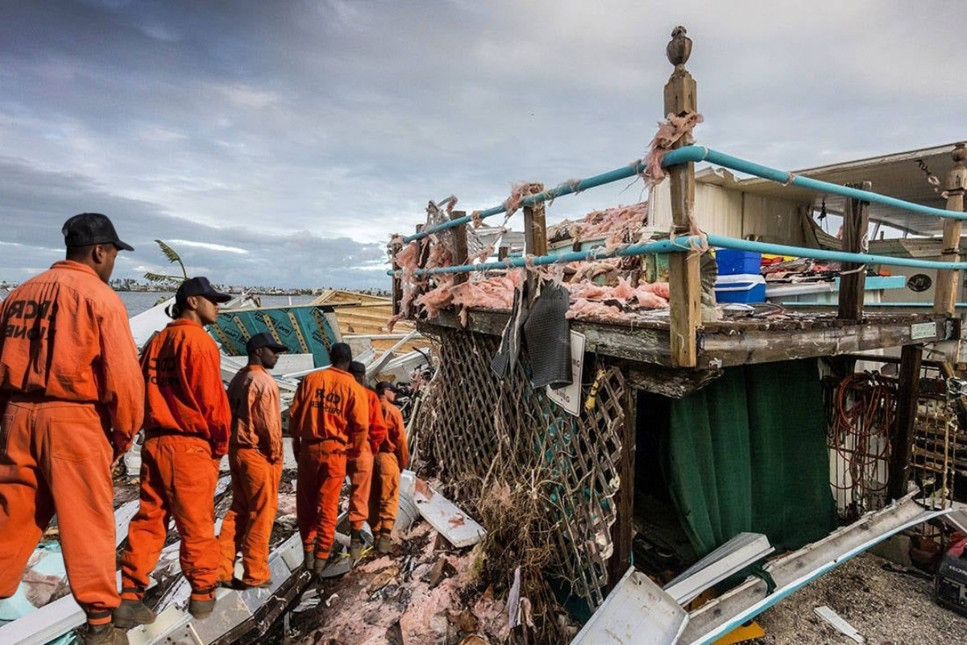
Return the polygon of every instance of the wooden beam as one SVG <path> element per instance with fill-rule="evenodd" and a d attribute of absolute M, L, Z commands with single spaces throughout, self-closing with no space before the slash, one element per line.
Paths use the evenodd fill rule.
<path fill-rule="evenodd" d="M 669 274 L 671 333 L 671 352 L 674 365 L 680 367 L 695 367 L 697 360 L 697 329 L 700 323 L 700 298 L 699 257 L 697 253 L 669 253 Z M 664 114 L 681 116 L 697 110 L 697 84 L 685 67 L 691 48 L 691 40 L 684 36 L 685 30 L 679 26 L 673 33 L 673 39 L 668 48 L 668 58 L 675 68 L 664 88 Z M 675 234 L 686 234 L 693 217 L 695 182 L 694 163 L 688 163 L 671 168 L 669 172 L 672 214 Z M 672 146 L 676 148 L 693 143 L 691 136 L 686 135 Z"/>
<path fill-rule="evenodd" d="M 901 354 L 895 423 L 891 439 L 892 450 L 890 455 L 887 494 L 887 499 L 898 500 L 906 495 L 910 455 L 911 457 L 914 435 L 914 425 L 916 418 L 922 355 L 922 347 L 918 345 L 903 346 Z"/>
<path fill-rule="evenodd" d="M 676 369 L 657 365 L 643 365 L 639 363 L 632 363 L 623 367 L 627 382 L 636 388 L 655 394 L 675 399 L 681 399 L 701 389 L 723 375 L 723 370 Z"/>
<path fill-rule="evenodd" d="M 400 314 L 400 309 L 402 297 L 402 280 L 400 276 L 394 273 L 392 280 L 392 314 L 395 316 Z M 400 266 L 396 259 L 397 254 L 401 251 L 403 247 L 402 242 L 399 238 L 395 238 L 391 244 L 392 264 L 392 268 L 394 272 L 400 270 Z"/>
<path fill-rule="evenodd" d="M 457 266 L 468 264 L 467 228 L 466 224 L 462 224 L 452 229 L 454 245 L 453 254 L 453 265 Z M 454 275 L 454 284 L 459 284 L 467 281 L 469 277 L 469 273 L 458 273 Z M 451 220 L 462 218 L 466 216 L 466 211 L 453 211 L 450 216 Z"/>
<path fill-rule="evenodd" d="M 893 320 L 881 322 L 869 318 L 862 323 L 830 327 L 826 326 L 795 330 L 743 330 L 741 334 L 717 333 L 703 333 L 701 340 L 702 346 L 698 362 L 702 367 L 717 368 L 746 364 L 773 362 L 823 356 L 831 356 L 875 349 L 946 340 L 958 333 L 954 328 L 948 329 L 947 320 L 943 316 L 931 315 L 910 317 L 905 320 Z"/>
<path fill-rule="evenodd" d="M 840 284 L 838 317 L 847 320 L 861 320 L 863 316 L 863 306 L 865 290 L 866 266 L 854 263 L 843 263 Z M 843 251 L 855 253 L 864 253 L 868 250 L 864 244 L 868 229 L 869 203 L 856 199 L 847 199 L 843 223 Z M 865 181 L 860 185 L 851 186 L 867 191 L 872 189 L 871 182 Z"/>
<path fill-rule="evenodd" d="M 964 162 L 967 157 L 967 148 L 961 143 L 956 146 L 952 153 L 954 164 L 947 176 L 947 210 L 963 212 L 964 208 L 964 191 L 967 184 L 967 167 Z M 953 315 L 959 291 L 959 272 L 955 270 L 938 270 L 935 291 L 934 312 Z M 945 219 L 944 224 L 942 261 L 957 262 L 960 258 L 959 252 L 962 224 L 962 220 Z"/>
<path fill-rule="evenodd" d="M 632 542 L 634 535 L 634 500 L 637 417 L 637 390 L 625 380 L 624 399 L 624 417 L 621 429 L 621 454 L 618 466 L 619 484 L 618 490 L 614 497 L 616 512 L 616 520 L 611 529 L 613 553 L 608 562 L 608 591 L 613 588 L 632 564 Z"/>
<path fill-rule="evenodd" d="M 543 201 L 538 204 L 524 207 L 524 220 L 525 254 L 532 255 L 536 257 L 546 255 L 548 246 L 547 239 L 547 232 L 545 216 L 545 205 Z M 544 189 L 544 184 L 531 184 L 530 194 L 541 193 Z"/>
<path fill-rule="evenodd" d="M 701 334 L 697 365 L 700 371 L 712 371 L 731 366 L 847 354 L 875 349 L 946 340 L 960 337 L 959 320 L 936 314 L 920 315 L 905 314 L 881 318 L 869 317 L 861 323 L 844 322 L 831 317 L 799 324 L 773 325 L 762 323 L 740 327 L 737 323 L 706 327 Z M 668 322 L 644 321 L 623 324 L 612 321 L 596 321 L 575 319 L 570 321 L 571 329 L 586 336 L 586 352 L 652 366 L 676 367 L 670 351 L 670 334 Z M 435 319 L 418 324 L 418 329 L 432 335 L 435 328 L 444 327 L 500 336 L 507 323 L 509 312 L 476 309 L 469 312 L 466 327 L 462 326 L 456 311 L 444 311 Z M 695 384 L 701 384 L 702 376 L 695 376 Z"/>

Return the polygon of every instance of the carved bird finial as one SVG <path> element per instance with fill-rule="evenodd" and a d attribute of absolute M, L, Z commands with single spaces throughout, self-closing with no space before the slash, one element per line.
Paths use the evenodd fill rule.
<path fill-rule="evenodd" d="M 682 26 L 677 26 L 671 33 L 672 38 L 668 44 L 666 50 L 667 57 L 670 63 L 676 66 L 676 68 L 684 66 L 690 56 L 692 44 L 691 39 L 686 36 L 686 29 Z"/>

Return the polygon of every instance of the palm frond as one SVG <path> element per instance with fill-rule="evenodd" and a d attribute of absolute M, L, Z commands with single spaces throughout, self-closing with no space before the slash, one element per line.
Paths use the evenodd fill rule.
<path fill-rule="evenodd" d="M 148 272 L 142 276 L 147 280 L 151 282 L 160 283 L 167 282 L 177 284 L 181 282 L 184 278 L 178 276 Z"/>
<path fill-rule="evenodd" d="M 183 279 L 187 280 L 188 276 L 186 268 L 179 255 L 176 251 L 160 239 L 156 239 L 155 241 L 159 246 L 166 258 L 172 263 L 178 263 L 183 273 Z"/>

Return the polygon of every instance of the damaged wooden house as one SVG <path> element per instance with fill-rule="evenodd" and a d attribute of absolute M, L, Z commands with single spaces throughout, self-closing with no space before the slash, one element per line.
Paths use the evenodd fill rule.
<path fill-rule="evenodd" d="M 454 199 L 428 204 L 428 222 L 393 240 L 395 311 L 435 341 L 440 365 L 414 431 L 453 494 L 488 529 L 490 578 L 505 578 L 520 566 L 523 580 L 518 616 L 547 642 L 563 642 L 555 612 L 562 607 L 586 624 L 573 643 L 710 643 L 849 558 L 906 529 L 949 514 L 962 462 L 956 371 L 960 358 L 960 253 L 967 151 L 962 145 L 931 150 L 930 167 L 946 171 L 939 186 L 913 181 L 923 173 L 916 153 L 790 174 L 696 145 L 690 131 L 699 122 L 696 83 L 685 67 L 692 44 L 679 27 L 667 49 L 674 70 L 663 91 L 667 120 L 646 157 L 636 164 L 548 189 L 540 184 L 520 184 L 503 204 L 470 214 L 453 210 Z M 592 213 L 581 221 L 545 226 L 545 205 L 551 200 L 638 175 L 654 189 L 647 203 Z M 927 273 L 932 301 L 878 307 L 866 285 L 894 268 L 905 277 Z M 524 254 L 479 245 L 474 231 L 484 219 L 524 209 Z M 817 277 L 834 297 L 806 306 L 781 294 L 766 303 L 766 289 L 802 284 L 776 278 L 778 273 Z M 943 236 L 918 242 L 937 258 L 925 259 L 911 241 L 869 239 L 885 226 Z M 842 236 L 824 236 L 814 223 L 818 214 L 842 217 Z M 913 189 L 894 192 L 901 174 Z M 716 166 L 695 173 L 700 161 Z"/>

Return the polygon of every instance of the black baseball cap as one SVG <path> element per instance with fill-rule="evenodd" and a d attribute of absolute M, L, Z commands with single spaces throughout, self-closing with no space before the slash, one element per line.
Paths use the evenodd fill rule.
<path fill-rule="evenodd" d="M 365 376 L 366 372 L 366 366 L 362 362 L 356 361 L 351 361 L 349 368 L 349 373 L 355 375 Z"/>
<path fill-rule="evenodd" d="M 218 303 L 225 303 L 232 299 L 231 295 L 216 291 L 211 285 L 207 277 L 200 276 L 184 280 L 176 292 L 176 302 L 185 302 L 189 296 L 201 296 Z"/>
<path fill-rule="evenodd" d="M 97 244 L 112 244 L 120 250 L 134 251 L 133 247 L 120 240 L 110 219 L 105 215 L 98 213 L 81 213 L 70 218 L 63 224 L 62 233 L 65 238 L 65 244 L 67 248 L 82 247 Z"/>
<path fill-rule="evenodd" d="M 382 395 L 386 390 L 390 390 L 395 393 L 399 393 L 399 390 L 392 383 L 385 381 L 381 381 L 376 384 L 375 389 L 378 395 Z"/>
<path fill-rule="evenodd" d="M 276 352 L 288 351 L 287 347 L 277 342 L 269 332 L 262 332 L 254 335 L 247 341 L 246 346 L 247 353 L 251 353 L 257 349 L 263 347 L 267 347 Z"/>

